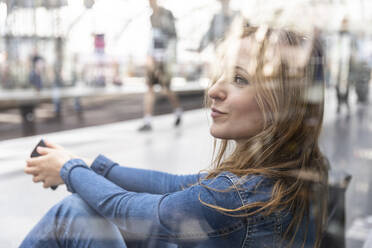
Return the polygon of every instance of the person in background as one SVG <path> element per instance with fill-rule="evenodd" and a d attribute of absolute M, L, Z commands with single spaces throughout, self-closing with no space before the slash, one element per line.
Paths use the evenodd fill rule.
<path fill-rule="evenodd" d="M 33 182 L 42 182 L 45 188 L 64 183 L 72 194 L 53 207 L 30 232 L 21 244 L 20 248 L 47 247 L 184 247 L 224 248 L 229 247 L 319 247 L 326 218 L 328 168 L 317 144 L 322 124 L 324 108 L 324 78 L 319 78 L 323 53 L 316 37 L 303 35 L 284 29 L 273 29 L 266 26 L 248 27 L 242 25 L 241 31 L 234 38 L 233 45 L 225 44 L 227 51 L 221 54 L 218 63 L 221 67 L 208 89 L 207 104 L 211 111 L 212 121 L 209 132 L 216 140 L 216 150 L 213 167 L 207 171 L 191 175 L 174 175 L 152 170 L 145 170 L 121 166 L 102 155 L 91 161 L 72 154 L 59 145 L 47 141 L 47 148 L 38 147 L 40 157 L 28 159 L 25 172 L 33 176 Z"/>
<path fill-rule="evenodd" d="M 71 76 L 71 83 L 74 88 L 75 86 L 75 90 L 79 90 L 79 86 L 82 82 L 82 74 L 81 63 L 80 58 L 78 53 L 74 53 L 72 57 Z M 80 97 L 78 96 L 77 95 L 74 99 L 74 107 L 75 111 L 79 114 L 80 117 L 82 117 L 83 110 Z"/>
<path fill-rule="evenodd" d="M 342 105 L 346 105 L 348 116 L 350 113 L 349 99 L 350 79 L 350 75 L 351 63 L 353 47 L 353 40 L 348 28 L 349 23 L 347 18 L 344 18 L 341 23 L 341 27 L 335 44 L 336 66 L 334 66 L 333 75 L 336 87 L 337 105 L 337 113 L 340 113 Z"/>
<path fill-rule="evenodd" d="M 357 102 L 360 104 L 367 104 L 369 96 L 369 83 L 371 74 L 371 70 L 370 59 L 371 53 L 369 50 L 371 40 L 368 39 L 366 34 L 361 34 L 355 42 L 356 44 L 355 48 L 353 52 L 351 67 L 350 71 L 351 77 L 350 75 L 350 80 L 354 86 L 357 97 Z"/>
<path fill-rule="evenodd" d="M 215 46 L 224 39 L 234 19 L 234 18 L 238 16 L 238 12 L 230 9 L 230 0 L 217 0 L 221 3 L 221 8 L 220 12 L 216 13 L 213 17 L 209 27 L 207 31 L 202 38 L 199 45 L 198 51 L 200 52 L 204 50 L 210 43 L 214 44 Z"/>
<path fill-rule="evenodd" d="M 4 89 L 9 88 L 11 88 L 13 83 L 11 77 L 10 68 L 8 60 L 8 53 L 6 52 L 2 52 L 4 53 L 0 53 L 0 87 Z"/>
<path fill-rule="evenodd" d="M 44 68 L 44 59 L 39 53 L 37 49 L 38 48 L 35 48 L 33 53 L 30 58 L 31 66 L 30 74 L 29 77 L 29 81 L 32 86 L 36 88 L 37 91 L 39 91 L 43 88 L 43 84 L 42 75 Z"/>
<path fill-rule="evenodd" d="M 211 22 L 207 31 L 203 36 L 196 51 L 199 53 L 203 52 L 209 45 L 212 45 L 214 54 L 213 54 L 212 58 L 201 66 L 199 74 L 203 74 L 203 71 L 209 77 L 213 76 L 215 70 L 214 63 L 216 53 L 218 53 L 217 49 L 220 43 L 222 43 L 228 34 L 231 29 L 233 22 L 239 15 L 239 11 L 234 11 L 230 9 L 230 0 L 217 0 L 220 4 L 220 10 L 218 13 L 214 14 Z"/>
<path fill-rule="evenodd" d="M 147 72 L 146 81 L 148 89 L 144 97 L 144 114 L 143 125 L 139 127 L 139 131 L 152 131 L 152 118 L 155 98 L 154 85 L 160 85 L 168 98 L 174 110 L 176 118 L 174 125 L 177 127 L 181 124 L 182 111 L 179 100 L 176 94 L 171 91 L 172 69 L 176 61 L 176 53 L 177 35 L 175 25 L 175 20 L 172 12 L 158 5 L 156 0 L 149 0 L 150 6 L 153 12 L 150 18 L 152 30 L 152 35 L 151 42 L 148 54 L 147 65 Z"/>

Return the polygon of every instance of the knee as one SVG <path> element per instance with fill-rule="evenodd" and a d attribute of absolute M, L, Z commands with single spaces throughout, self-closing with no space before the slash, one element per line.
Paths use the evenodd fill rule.
<path fill-rule="evenodd" d="M 83 200 L 76 194 L 72 194 L 64 199 L 52 208 L 51 212 L 52 212 L 55 228 L 56 226 L 56 233 L 65 240 L 67 234 L 67 239 L 71 238 L 71 236 L 74 236 L 81 232 L 81 230 L 94 224 L 93 222 L 97 219 L 99 219 L 97 212 L 93 209 Z"/>
<path fill-rule="evenodd" d="M 57 215 L 60 216 L 65 217 L 63 218 L 70 217 L 74 218 L 77 217 L 83 217 L 96 216 L 97 214 L 94 209 L 93 209 L 83 200 L 76 194 L 73 194 L 65 198 L 55 206 Z"/>
<path fill-rule="evenodd" d="M 119 230 L 115 225 L 108 221 L 100 215 L 76 194 L 72 194 L 64 199 L 54 207 L 54 213 L 56 216 L 54 226 L 55 228 L 54 233 L 56 233 L 57 238 L 61 243 L 63 247 L 74 247 L 78 246 L 77 243 L 82 243 L 86 242 L 91 244 L 95 243 L 94 247 L 127 247 Z"/>
<path fill-rule="evenodd" d="M 58 207 L 61 215 L 57 224 L 58 228 L 57 233 L 59 233 L 62 240 L 70 241 L 77 240 L 89 240 L 93 238 L 97 244 L 103 244 L 94 247 L 126 247 L 125 243 L 118 227 L 100 215 L 75 193 L 61 201 Z M 66 247 L 70 247 L 70 245 L 66 245 Z"/>

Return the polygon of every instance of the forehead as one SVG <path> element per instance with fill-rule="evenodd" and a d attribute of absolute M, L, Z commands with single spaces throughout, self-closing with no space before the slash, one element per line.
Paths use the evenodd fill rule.
<path fill-rule="evenodd" d="M 252 38 L 248 37 L 241 39 L 238 45 L 238 47 L 236 55 L 236 65 L 244 68 L 244 67 L 248 65 L 249 61 L 252 59 L 254 50 L 256 45 Z"/>
<path fill-rule="evenodd" d="M 256 40 L 254 37 L 247 37 L 240 39 L 237 45 L 234 57 L 232 60 L 234 64 L 229 64 L 236 68 L 239 68 L 248 75 L 245 76 L 255 77 L 256 75 L 256 70 L 261 60 L 260 56 L 262 56 L 262 54 L 260 54 L 260 45 Z"/>
<path fill-rule="evenodd" d="M 227 73 L 231 76 L 238 67 L 240 71 L 246 71 L 248 74 L 248 68 L 253 59 L 252 53 L 252 49 L 256 41 L 249 37 L 244 38 L 239 38 L 230 40 L 221 47 L 220 46 L 221 50 L 219 50 L 219 59 L 215 61 L 218 68 L 215 74 L 223 73 Z"/>
<path fill-rule="evenodd" d="M 243 68 L 247 71 L 250 76 L 255 76 L 257 72 L 257 69 L 260 69 L 260 73 L 271 75 L 269 68 L 270 67 L 276 68 L 279 63 L 280 65 L 281 57 L 281 47 L 276 40 L 271 37 L 267 39 L 261 39 L 256 35 L 252 35 L 247 37 L 240 39 L 239 44 L 237 50 L 235 62 L 236 66 Z"/>

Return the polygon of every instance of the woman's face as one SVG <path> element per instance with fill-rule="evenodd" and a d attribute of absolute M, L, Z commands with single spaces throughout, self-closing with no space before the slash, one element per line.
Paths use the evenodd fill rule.
<path fill-rule="evenodd" d="M 224 139 L 233 139 L 237 141 L 246 139 L 252 137 L 262 130 L 263 126 L 263 115 L 260 110 L 256 100 L 256 89 L 254 84 L 248 80 L 247 66 L 249 61 L 248 46 L 249 42 L 241 41 L 241 43 L 236 62 L 231 76 L 222 75 L 212 87 L 208 91 L 208 96 L 211 103 L 211 114 L 213 122 L 210 128 L 210 132 L 214 137 Z"/>

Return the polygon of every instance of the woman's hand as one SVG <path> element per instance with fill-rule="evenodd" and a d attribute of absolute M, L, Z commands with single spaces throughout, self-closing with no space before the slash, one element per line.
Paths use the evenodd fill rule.
<path fill-rule="evenodd" d="M 60 171 L 63 165 L 69 160 L 76 157 L 67 151 L 61 146 L 45 141 L 47 147 L 38 147 L 37 152 L 41 154 L 41 156 L 27 159 L 27 164 L 24 170 L 26 174 L 30 174 L 33 175 L 33 180 L 35 183 L 39 182 L 43 182 L 43 187 L 46 188 L 64 183 L 60 175 Z"/>

